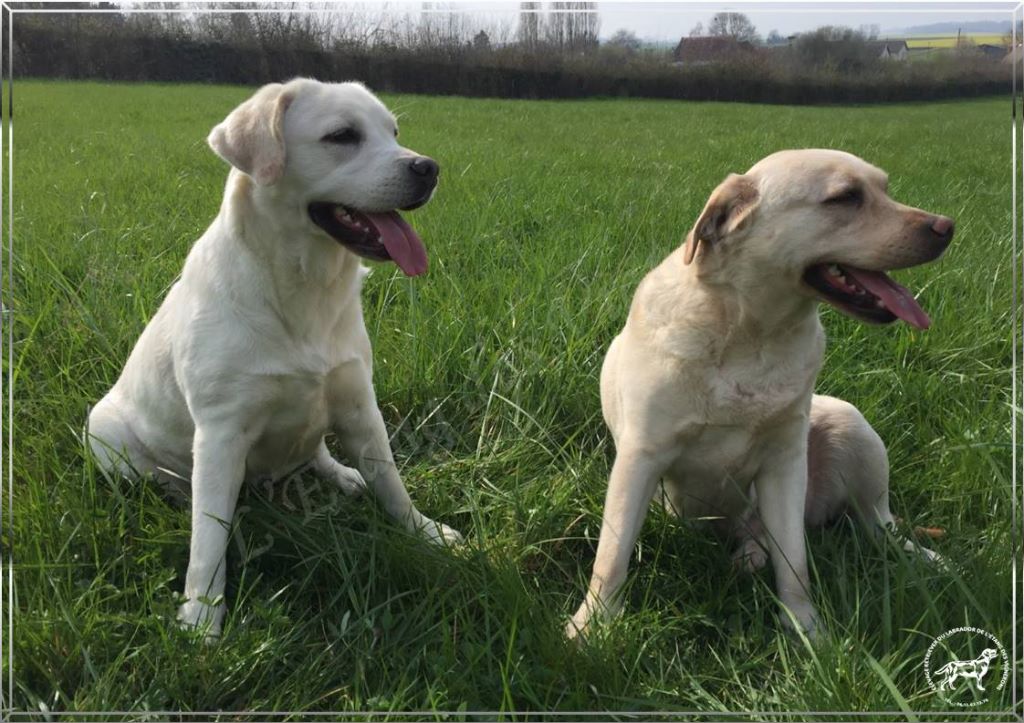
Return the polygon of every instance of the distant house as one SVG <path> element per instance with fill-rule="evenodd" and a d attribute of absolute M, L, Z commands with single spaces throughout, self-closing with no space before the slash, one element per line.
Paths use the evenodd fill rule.
<path fill-rule="evenodd" d="M 906 60 L 909 50 L 906 40 L 880 40 L 868 42 L 871 48 L 877 53 L 877 57 L 884 60 Z"/>
<path fill-rule="evenodd" d="M 754 55 L 756 51 L 752 43 L 745 41 L 738 41 L 732 37 L 685 37 L 681 39 L 676 48 L 673 55 L 675 63 L 687 65 L 700 65 L 724 62 Z"/>

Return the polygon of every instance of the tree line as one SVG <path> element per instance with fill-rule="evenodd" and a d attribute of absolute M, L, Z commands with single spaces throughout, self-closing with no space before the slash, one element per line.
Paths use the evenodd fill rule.
<path fill-rule="evenodd" d="M 789 48 L 726 58 L 712 64 L 678 65 L 669 49 L 647 46 L 631 33 L 622 30 L 603 43 L 599 41 L 600 18 L 594 2 L 521 2 L 517 16 L 463 13 L 449 3 L 424 2 L 419 11 L 332 5 L 328 10 L 315 3 L 221 3 L 216 13 L 198 3 L 147 3 L 143 12 L 128 4 L 93 3 L 94 13 L 19 13 L 13 16 L 13 77 L 53 77 L 123 81 L 201 82 L 257 84 L 305 74 L 327 80 L 360 79 L 379 91 L 527 98 L 568 98 L 602 96 L 631 96 L 788 103 L 872 102 L 956 97 L 1006 92 L 1010 68 L 962 55 L 931 63 L 881 63 L 871 53 L 866 32 L 826 27 L 799 37 Z M 699 32 L 757 42 L 757 31 L 741 13 L 717 13 Z M 47 9 L 82 6 L 77 3 L 45 3 Z M 19 10 L 30 10 L 44 3 L 15 3 Z M 9 73 L 7 52 L 3 54 L 4 71 Z"/>

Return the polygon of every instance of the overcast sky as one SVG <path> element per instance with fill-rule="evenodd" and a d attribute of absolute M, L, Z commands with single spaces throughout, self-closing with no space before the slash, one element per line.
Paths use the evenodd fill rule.
<path fill-rule="evenodd" d="M 598 2 L 601 19 L 601 36 L 605 38 L 621 27 L 631 30 L 641 37 L 652 40 L 677 40 L 701 20 L 705 24 L 718 11 L 733 11 L 745 13 L 764 36 L 774 29 L 786 35 L 828 24 L 853 26 L 879 24 L 885 33 L 911 26 L 951 21 L 1010 20 L 1014 2 L 927 1 L 915 0 L 896 2 L 860 2 L 849 0 L 801 2 L 626 2 Z M 434 3 L 438 6 L 454 7 L 464 12 L 492 15 L 507 22 L 514 22 L 519 8 L 518 2 L 476 0 L 476 2 Z"/>

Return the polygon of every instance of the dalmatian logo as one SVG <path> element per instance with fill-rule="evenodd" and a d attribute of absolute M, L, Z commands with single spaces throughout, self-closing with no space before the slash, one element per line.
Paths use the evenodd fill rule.
<path fill-rule="evenodd" d="M 1001 675 L 994 686 L 996 690 L 1002 690 L 1008 678 L 1010 666 L 1006 652 L 1001 643 L 991 634 L 978 628 L 967 626 L 950 630 L 936 638 L 928 648 L 924 662 L 925 672 L 929 685 L 946 703 L 959 707 L 974 707 L 982 704 L 988 700 L 988 691 L 984 680 L 998 668 Z M 944 661 L 940 667 L 933 669 L 933 661 L 938 662 Z M 963 650 L 969 655 L 956 655 Z M 974 653 L 982 646 L 980 652 Z"/>

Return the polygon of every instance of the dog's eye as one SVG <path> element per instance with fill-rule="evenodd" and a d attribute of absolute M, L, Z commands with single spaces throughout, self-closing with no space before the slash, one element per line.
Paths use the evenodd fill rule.
<path fill-rule="evenodd" d="M 345 145 L 351 145 L 359 143 L 361 139 L 360 135 L 355 129 L 349 128 L 345 128 L 333 132 L 324 136 L 321 140 L 324 142 Z"/>
<path fill-rule="evenodd" d="M 850 188 L 826 199 L 823 203 L 830 204 L 859 206 L 863 200 L 863 193 L 861 189 L 857 188 Z"/>
<path fill-rule="evenodd" d="M 396 126 L 394 129 L 394 137 L 397 138 L 398 138 L 399 134 L 398 128 Z"/>

